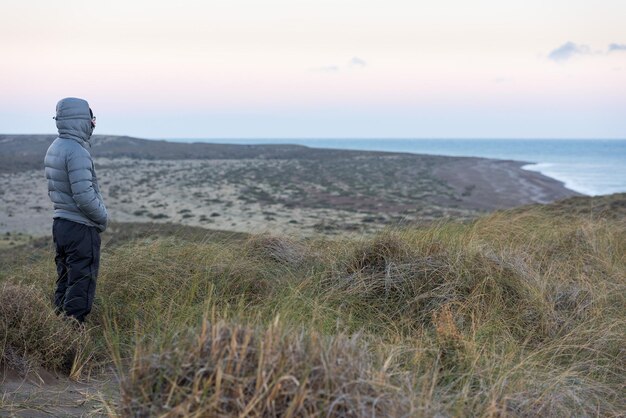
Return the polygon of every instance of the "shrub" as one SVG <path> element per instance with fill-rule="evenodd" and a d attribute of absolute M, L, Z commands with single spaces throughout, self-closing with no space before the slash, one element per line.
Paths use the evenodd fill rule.
<path fill-rule="evenodd" d="M 0 333 L 3 337 L 0 341 L 1 354 L 0 362 L 24 374 L 42 367 L 47 369 L 70 373 L 77 354 L 84 339 L 83 333 L 79 330 L 75 321 L 55 314 L 49 301 L 35 287 L 16 284 L 2 283 L 0 287 Z"/>
<path fill-rule="evenodd" d="M 296 267 L 306 260 L 309 255 L 306 247 L 300 243 L 292 239 L 285 237 L 272 236 L 267 234 L 253 236 L 247 241 L 246 245 L 252 255 L 257 256 L 262 259 L 270 260 L 280 264 Z"/>
<path fill-rule="evenodd" d="M 214 324 L 204 322 L 198 334 L 181 336 L 172 346 L 160 348 L 157 355 L 147 355 L 140 351 L 135 357 L 129 373 L 122 381 L 121 411 L 126 416 L 145 417 L 168 413 L 171 417 L 206 416 L 323 416 L 327 417 L 396 416 L 406 411 L 408 407 L 389 384 L 387 375 L 375 374 L 366 348 L 356 339 L 343 336 L 324 338 L 314 333 L 286 333 L 275 324 L 263 332 L 222 322 Z"/>

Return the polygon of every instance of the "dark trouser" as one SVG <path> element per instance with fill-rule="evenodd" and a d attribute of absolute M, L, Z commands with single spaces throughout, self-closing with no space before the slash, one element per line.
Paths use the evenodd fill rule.
<path fill-rule="evenodd" d="M 100 251 L 100 237 L 97 228 L 58 218 L 53 221 L 53 236 L 56 252 L 55 259 L 58 277 L 54 300 L 57 311 L 76 318 L 80 322 L 84 322 L 86 316 L 91 310 L 95 293 L 99 265 Z"/>

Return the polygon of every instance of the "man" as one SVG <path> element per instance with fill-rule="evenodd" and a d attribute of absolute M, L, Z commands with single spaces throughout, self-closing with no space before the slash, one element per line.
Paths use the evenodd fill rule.
<path fill-rule="evenodd" d="M 96 119 L 87 101 L 76 98 L 65 98 L 57 103 L 55 120 L 59 135 L 48 149 L 44 160 L 46 177 L 48 181 L 48 194 L 54 205 L 53 236 L 56 252 L 55 260 L 58 274 L 54 299 L 57 312 L 66 314 L 82 323 L 91 310 L 95 293 L 100 253 L 100 235 L 107 227 L 107 211 L 100 193 L 92 158 L 88 150 Z"/>

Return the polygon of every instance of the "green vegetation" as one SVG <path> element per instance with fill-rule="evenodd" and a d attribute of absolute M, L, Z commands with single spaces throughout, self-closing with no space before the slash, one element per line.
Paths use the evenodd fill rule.
<path fill-rule="evenodd" d="M 626 412 L 624 350 L 626 323 L 626 194 L 601 199 L 585 198 L 547 207 L 535 206 L 499 212 L 470 223 L 447 222 L 429 226 L 397 229 L 358 239 L 321 238 L 301 240 L 277 236 L 172 234 L 150 238 L 147 233 L 116 240 L 103 251 L 97 297 L 87 330 L 78 334 L 67 331 L 68 321 L 55 317 L 45 300 L 53 287 L 55 272 L 51 255 L 17 267 L 6 264 L 0 277 L 2 362 L 14 361 L 16 353 L 34 363 L 68 372 L 66 364 L 45 359 L 74 357 L 73 377 L 113 364 L 121 378 L 118 412 L 121 416 L 373 416 L 557 416 L 620 415 Z M 56 335 L 64 335 L 67 340 L 48 343 Z"/>

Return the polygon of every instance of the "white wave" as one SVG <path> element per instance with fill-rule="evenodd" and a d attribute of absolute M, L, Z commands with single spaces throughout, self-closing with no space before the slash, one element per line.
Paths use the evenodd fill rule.
<path fill-rule="evenodd" d="M 620 174 L 620 169 L 611 172 L 611 167 L 594 164 L 570 164 L 548 163 L 534 163 L 522 166 L 522 168 L 530 171 L 534 171 L 555 179 L 564 183 L 565 187 L 580 193 L 593 196 L 610 194 L 626 191 L 626 184 Z M 612 174 L 613 180 L 610 179 Z"/>

